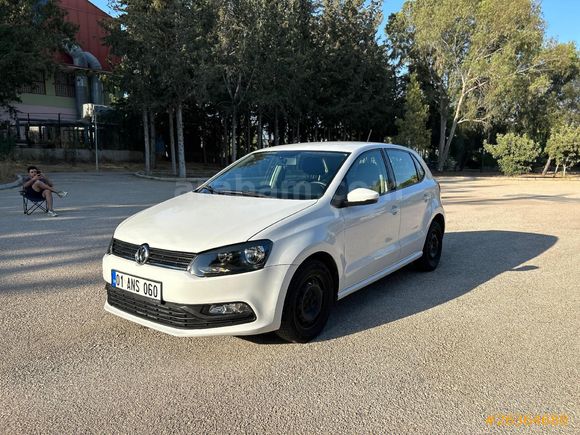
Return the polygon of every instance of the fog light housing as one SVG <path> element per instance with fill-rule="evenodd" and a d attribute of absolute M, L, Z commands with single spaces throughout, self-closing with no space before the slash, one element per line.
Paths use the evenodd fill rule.
<path fill-rule="evenodd" d="M 239 302 L 234 303 L 214 304 L 209 306 L 208 313 L 211 315 L 247 315 L 253 313 L 252 309 L 245 303 Z"/>

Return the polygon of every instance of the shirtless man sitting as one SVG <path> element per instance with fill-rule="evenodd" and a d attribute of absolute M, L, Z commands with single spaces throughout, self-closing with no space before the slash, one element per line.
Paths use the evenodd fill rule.
<path fill-rule="evenodd" d="M 68 192 L 64 191 L 59 191 L 55 189 L 52 182 L 35 166 L 29 166 L 27 169 L 28 175 L 24 180 L 23 189 L 28 197 L 40 200 L 46 199 L 48 210 L 48 214 L 53 217 L 59 216 L 53 211 L 53 200 L 52 193 L 56 194 L 61 198 L 68 196 Z"/>

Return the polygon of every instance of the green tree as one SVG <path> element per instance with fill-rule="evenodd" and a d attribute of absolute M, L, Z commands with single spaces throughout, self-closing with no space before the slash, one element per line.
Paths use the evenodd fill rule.
<path fill-rule="evenodd" d="M 553 129 L 546 147 L 546 151 L 550 159 L 554 160 L 557 165 L 554 175 L 556 174 L 560 165 L 563 167 L 563 174 L 565 177 L 567 168 L 572 167 L 580 162 L 580 125 L 563 125 Z"/>
<path fill-rule="evenodd" d="M 315 79 L 315 66 L 316 62 L 315 43 L 313 39 L 314 22 L 314 3 L 308 0 L 284 0 L 276 2 L 263 0 L 261 19 L 255 27 L 259 35 L 256 50 L 259 67 L 256 71 L 249 98 L 256 108 L 260 126 L 263 113 L 268 113 L 275 145 L 280 144 L 280 117 L 284 118 L 294 125 L 295 139 L 299 138 L 301 121 L 306 118 L 314 106 L 314 89 L 311 85 Z"/>
<path fill-rule="evenodd" d="M 59 8 L 57 1 L 53 0 L 41 2 L 37 0 L 0 0 L 0 107 L 12 108 L 12 103 L 20 101 L 19 94 L 22 88 L 42 78 L 44 73 L 55 69 L 56 65 L 54 58 L 55 52 L 60 49 L 65 41 L 74 39 L 76 27 L 72 24 L 65 21 L 65 12 Z"/>
<path fill-rule="evenodd" d="M 494 109 L 496 114 L 494 128 L 500 131 L 508 130 L 518 134 L 526 134 L 540 145 L 545 146 L 553 129 L 568 124 L 580 123 L 580 111 L 578 106 L 580 101 L 579 75 L 580 69 L 580 60 L 577 49 L 573 43 L 562 44 L 549 40 L 535 57 L 534 64 L 538 66 L 532 69 L 526 74 L 519 75 L 512 81 L 510 86 L 500 90 L 501 95 L 493 96 L 496 103 Z M 549 155 L 542 174 L 545 175 L 551 166 L 552 160 Z"/>
<path fill-rule="evenodd" d="M 200 105 L 207 101 L 208 86 L 213 74 L 211 57 L 215 34 L 214 26 L 216 18 L 215 13 L 216 2 L 212 0 L 181 1 L 167 0 L 157 0 L 154 3 L 158 22 L 154 36 L 154 42 L 157 48 L 155 59 L 160 69 L 159 78 L 164 94 L 160 102 L 164 106 L 175 109 L 177 125 L 177 140 L 179 173 L 180 177 L 186 177 L 184 141 L 183 114 L 183 104 L 188 100 L 190 105 Z"/>
<path fill-rule="evenodd" d="M 406 96 L 404 106 L 404 114 L 403 118 L 397 119 L 396 123 L 398 130 L 398 134 L 395 139 L 396 143 L 408 146 L 422 152 L 426 152 L 430 144 L 431 131 L 425 127 L 429 116 L 428 112 L 429 108 L 425 102 L 424 97 L 418 82 L 417 75 L 413 73 L 410 76 L 410 81 L 407 88 Z"/>
<path fill-rule="evenodd" d="M 150 157 L 155 137 L 149 137 L 148 124 L 154 125 L 154 111 L 170 111 L 169 119 L 173 126 L 173 108 L 175 112 L 177 125 L 177 148 L 179 176 L 186 177 L 183 125 L 183 104 L 186 100 L 193 104 L 206 98 L 207 86 L 211 72 L 210 59 L 214 22 L 213 11 L 215 4 L 210 0 L 201 1 L 143 0 L 122 0 L 115 3 L 115 8 L 118 13 L 117 18 L 108 25 L 109 34 L 107 40 L 114 54 L 120 57 L 120 61 L 116 67 L 115 72 L 119 88 L 123 90 L 132 106 L 142 111 L 145 143 L 145 155 L 146 171 L 150 172 Z"/>
<path fill-rule="evenodd" d="M 376 33 L 382 19 L 380 2 L 359 0 L 325 0 L 322 4 L 322 11 L 319 16 L 315 34 L 317 43 L 316 100 L 316 107 L 318 118 L 327 131 L 326 139 L 345 139 L 366 140 L 372 133 L 380 128 L 384 129 L 387 120 L 394 118 L 392 113 L 394 94 L 394 72 L 389 65 L 386 47 L 376 41 Z"/>
<path fill-rule="evenodd" d="M 154 138 L 150 138 L 150 109 L 157 104 L 163 93 L 159 79 L 160 71 L 155 58 L 157 46 L 153 44 L 151 36 L 157 29 L 157 24 L 153 16 L 154 10 L 151 3 L 147 0 L 119 0 L 113 4 L 117 17 L 113 20 L 104 24 L 108 32 L 106 42 L 111 48 L 111 53 L 119 58 L 119 62 L 115 66 L 113 75 L 109 84 L 116 87 L 124 100 L 120 105 L 126 107 L 132 107 L 136 111 L 141 113 L 143 124 L 145 167 L 145 173 L 151 173 L 151 152 L 154 147 Z"/>
<path fill-rule="evenodd" d="M 525 173 L 531 171 L 531 165 L 540 154 L 540 146 L 526 135 L 521 136 L 514 133 L 505 134 L 498 134 L 496 139 L 497 144 L 491 144 L 484 142 L 485 150 L 491 154 L 498 162 L 501 171 L 506 175 L 516 175 Z"/>
<path fill-rule="evenodd" d="M 254 25 L 261 22 L 262 9 L 258 0 L 230 0 L 221 2 L 217 12 L 216 31 L 217 36 L 213 56 L 217 73 L 217 78 L 220 82 L 225 93 L 231 117 L 231 136 L 230 153 L 232 161 L 237 160 L 238 148 L 238 136 L 237 132 L 239 111 L 241 104 L 245 102 L 256 75 L 258 64 L 258 57 L 256 49 L 259 45 L 258 40 L 259 31 L 255 31 Z"/>
<path fill-rule="evenodd" d="M 428 68 L 429 78 L 436 91 L 436 100 L 440 117 L 439 159 L 438 168 L 443 169 L 457 127 L 464 123 L 489 124 L 496 113 L 495 109 L 505 90 L 510 88 L 518 75 L 526 74 L 538 66 L 534 62 L 543 42 L 543 25 L 539 5 L 531 0 L 516 0 L 508 2 L 501 0 L 417 0 L 406 2 L 396 19 L 400 23 L 391 26 L 389 30 L 402 32 L 406 35 L 393 39 L 405 43 L 403 54 L 409 62 L 413 59 Z M 447 130 L 448 118 L 451 118 L 451 127 Z"/>

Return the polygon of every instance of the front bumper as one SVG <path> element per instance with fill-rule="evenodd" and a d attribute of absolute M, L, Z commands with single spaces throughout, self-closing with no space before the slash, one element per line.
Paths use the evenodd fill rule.
<path fill-rule="evenodd" d="M 149 298 L 133 294 L 124 290 L 115 288 L 106 283 L 107 297 L 107 304 L 124 312 L 161 324 L 174 328 L 187 329 L 200 329 L 224 326 L 228 326 L 252 322 L 257 319 L 254 312 L 247 312 L 239 314 L 217 315 L 211 315 L 208 311 L 209 305 L 193 305 L 177 304 L 165 301 L 160 302 Z"/>
<path fill-rule="evenodd" d="M 104 310 L 134 322 L 176 336 L 243 335 L 259 334 L 279 329 L 284 301 L 289 282 L 296 268 L 292 265 L 270 266 L 260 270 L 241 274 L 207 278 L 200 278 L 183 271 L 147 265 L 139 265 L 132 261 L 108 254 L 103 257 L 103 277 L 106 282 L 108 295 Z M 162 299 L 161 303 L 114 289 L 110 286 L 112 269 L 149 279 L 162 282 Z M 230 302 L 244 302 L 252 309 L 253 315 L 235 318 L 220 317 L 213 315 L 210 319 L 201 312 L 200 306 Z"/>

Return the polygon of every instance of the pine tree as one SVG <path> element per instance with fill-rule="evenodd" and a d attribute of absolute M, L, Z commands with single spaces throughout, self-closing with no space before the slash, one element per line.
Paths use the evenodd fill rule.
<path fill-rule="evenodd" d="M 428 120 L 428 115 L 429 108 L 425 101 L 424 95 L 420 88 L 417 75 L 412 72 L 407 89 L 406 97 L 404 105 L 404 117 L 396 120 L 396 125 L 398 129 L 398 134 L 394 142 L 409 147 L 421 152 L 429 150 L 431 133 L 430 129 L 425 128 Z"/>

